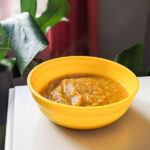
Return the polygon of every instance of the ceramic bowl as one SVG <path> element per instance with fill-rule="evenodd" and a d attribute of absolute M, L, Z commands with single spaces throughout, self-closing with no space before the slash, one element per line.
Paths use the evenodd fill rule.
<path fill-rule="evenodd" d="M 63 57 L 55 59 L 50 60 L 40 64 L 32 70 L 28 76 L 27 83 L 30 90 L 34 98 L 43 114 L 49 119 L 57 124 L 61 125 L 65 127 L 76 129 L 92 129 L 102 127 L 112 123 L 120 118 L 128 109 L 133 99 L 137 92 L 139 87 L 139 83 L 137 78 L 134 73 L 127 68 L 115 62 L 101 58 L 84 56 L 70 56 L 68 57 Z M 102 76 L 108 77 L 119 82 L 125 86 L 129 94 L 128 97 L 118 102 L 111 104 L 100 106 L 89 107 L 73 106 L 62 104 L 57 103 L 49 100 L 45 98 L 39 94 L 42 88 L 46 86 L 49 82 L 57 77 L 60 77 L 67 74 L 79 74 L 85 73 L 96 74 Z"/>

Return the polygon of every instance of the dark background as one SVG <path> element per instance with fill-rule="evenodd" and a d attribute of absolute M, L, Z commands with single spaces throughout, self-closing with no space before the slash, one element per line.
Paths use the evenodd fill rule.
<path fill-rule="evenodd" d="M 146 71 L 146 68 L 150 67 L 150 60 L 149 62 L 150 54 L 150 1 L 148 0 L 100 0 L 99 18 L 99 22 L 100 48 L 100 57 L 108 58 L 113 60 L 116 55 L 117 55 L 119 51 L 124 49 L 139 42 L 144 42 L 144 46 L 143 67 L 143 71 Z"/>

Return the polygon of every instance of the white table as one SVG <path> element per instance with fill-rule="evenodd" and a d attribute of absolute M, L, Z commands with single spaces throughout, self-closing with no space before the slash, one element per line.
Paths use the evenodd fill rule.
<path fill-rule="evenodd" d="M 39 110 L 36 103 L 34 102 L 28 89 L 26 86 L 19 86 L 14 88 L 10 90 L 9 97 L 9 101 L 7 123 L 7 130 L 6 135 L 5 150 L 150 150 L 150 77 L 139 77 L 140 85 L 140 89 L 127 113 L 120 119 L 116 122 L 106 127 L 94 130 L 85 131 L 73 130 L 62 127 L 55 124 L 48 120 Z"/>

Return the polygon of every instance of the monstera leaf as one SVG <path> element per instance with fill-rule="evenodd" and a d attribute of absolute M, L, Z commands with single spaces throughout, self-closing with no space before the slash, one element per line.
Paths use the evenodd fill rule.
<path fill-rule="evenodd" d="M 34 19 L 36 15 L 37 5 L 37 1 L 35 0 L 20 0 L 21 8 L 21 12 L 29 12 L 31 14 Z"/>
<path fill-rule="evenodd" d="M 20 14 L 7 19 L 1 22 L 1 24 L 10 42 L 11 46 L 16 58 L 17 64 L 21 74 L 23 73 L 25 69 L 30 63 L 37 54 L 38 53 L 40 52 L 49 44 L 45 36 L 39 27 L 30 14 L 26 12 L 27 13 L 22 13 Z"/>
<path fill-rule="evenodd" d="M 133 71 L 137 76 L 141 75 L 142 60 L 142 56 L 144 44 L 143 43 L 139 43 L 126 49 L 119 53 L 115 59 L 115 61 L 127 67 Z"/>
<path fill-rule="evenodd" d="M 19 68 L 21 74 L 23 73 L 25 68 L 27 67 L 32 70 L 33 66 L 31 62 L 34 57 L 35 57 L 37 53 L 41 52 L 48 44 L 47 40 L 41 31 L 41 30 L 46 34 L 47 29 L 48 29 L 53 26 L 69 13 L 69 6 L 67 0 L 48 0 L 47 7 L 46 9 L 39 18 L 36 18 L 37 2 L 37 0 L 20 0 L 21 10 L 21 12 L 26 12 L 13 17 L 12 17 L 0 22 L 0 60 L 4 58 L 7 54 L 7 51 L 11 49 L 13 50 L 16 58 L 18 68 Z"/>
<path fill-rule="evenodd" d="M 50 28 L 51 27 L 58 23 L 59 21 L 69 13 L 69 6 L 67 0 L 48 0 L 47 4 L 47 8 L 46 9 L 42 14 L 41 16 L 37 18 L 36 17 L 37 3 L 37 0 L 20 0 L 21 8 L 21 12 L 29 12 L 35 20 L 35 18 L 36 18 L 36 21 L 40 27 L 44 34 L 46 34 L 46 33 Z M 66 20 L 67 22 L 67 19 Z"/>
<path fill-rule="evenodd" d="M 61 19 L 69 13 L 69 6 L 67 0 L 48 0 L 47 7 L 46 9 L 39 18 L 36 19 L 37 22 L 44 34 L 45 33 L 46 35 L 47 28 L 51 27 L 58 23 Z"/>

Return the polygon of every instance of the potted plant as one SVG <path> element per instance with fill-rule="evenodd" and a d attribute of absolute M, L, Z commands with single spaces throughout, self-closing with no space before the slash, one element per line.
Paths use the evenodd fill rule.
<path fill-rule="evenodd" d="M 45 47 L 49 44 L 45 36 L 49 29 L 59 22 L 59 21 L 69 13 L 69 6 L 67 0 L 48 0 L 47 5 L 47 7 L 43 12 L 40 17 L 36 18 L 37 5 L 37 1 L 35 0 L 20 0 L 21 11 L 22 13 L 0 22 L 0 36 L 1 34 L 0 43 L 0 64 L 6 66 L 11 74 L 10 76 L 13 76 L 12 71 L 16 66 L 15 65 L 16 63 L 19 69 L 21 76 L 26 68 L 30 70 L 33 66 L 32 61 L 35 56 L 40 52 L 44 50 Z M 7 58 L 7 55 L 9 50 L 13 50 L 15 57 L 13 58 Z M 26 35 L 26 40 L 21 40 L 19 39 Z M 15 30 L 13 30 L 13 27 L 15 27 Z M 25 45 L 22 48 L 21 45 Z M 38 61 L 36 58 L 34 61 Z"/>

